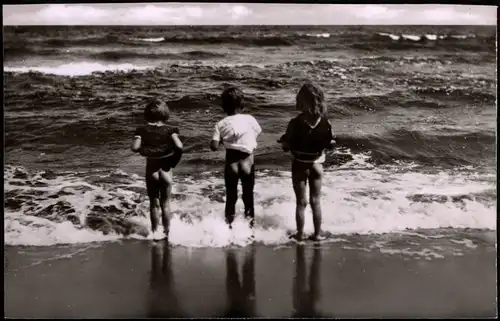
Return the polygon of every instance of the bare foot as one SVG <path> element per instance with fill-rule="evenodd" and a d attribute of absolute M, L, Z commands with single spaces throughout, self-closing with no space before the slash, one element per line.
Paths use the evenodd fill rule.
<path fill-rule="evenodd" d="M 288 238 L 293 239 L 300 242 L 301 241 L 303 240 L 303 234 L 299 233 L 295 233 L 295 234 L 290 235 L 290 237 Z"/>
<path fill-rule="evenodd" d="M 315 242 L 319 242 L 325 240 L 325 237 L 322 236 L 317 234 L 314 234 L 310 236 L 309 235 L 308 240 Z"/>
<path fill-rule="evenodd" d="M 158 230 L 151 234 L 151 238 L 155 241 L 163 240 L 164 239 L 168 238 L 168 236 L 167 234 L 162 232 Z"/>

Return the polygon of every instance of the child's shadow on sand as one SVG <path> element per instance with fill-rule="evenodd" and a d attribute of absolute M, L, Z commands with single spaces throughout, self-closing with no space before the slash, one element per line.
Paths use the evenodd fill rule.
<path fill-rule="evenodd" d="M 242 282 L 240 280 L 238 269 L 238 264 L 235 251 L 236 250 L 228 249 L 226 253 L 226 285 L 227 307 L 226 312 L 220 317 L 231 318 L 241 318 L 256 317 L 255 312 L 255 247 L 252 246 L 246 251 L 243 265 Z"/>
<path fill-rule="evenodd" d="M 180 306 L 175 293 L 174 277 L 172 269 L 171 250 L 167 241 L 157 242 L 151 247 L 151 262 L 149 303 L 148 318 L 177 318 L 184 317 L 185 313 Z"/>
<path fill-rule="evenodd" d="M 293 302 L 294 314 L 290 317 L 295 318 L 320 317 L 327 317 L 317 312 L 316 305 L 320 298 L 320 282 L 319 278 L 321 262 L 321 249 L 317 247 L 313 248 L 313 255 L 310 269 L 309 280 L 307 280 L 307 271 L 305 253 L 306 245 L 296 244 L 295 276 L 293 282 Z"/>

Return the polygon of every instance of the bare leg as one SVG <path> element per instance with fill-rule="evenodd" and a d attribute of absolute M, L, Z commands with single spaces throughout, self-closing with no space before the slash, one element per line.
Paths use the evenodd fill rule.
<path fill-rule="evenodd" d="M 310 203 L 313 215 L 314 233 L 312 237 L 313 240 L 319 240 L 320 235 L 321 231 L 322 218 L 321 201 L 321 190 L 323 173 L 323 169 L 322 164 L 313 164 L 310 174 L 309 178 L 310 194 Z"/>
<path fill-rule="evenodd" d="M 255 173 L 255 169 L 253 164 L 251 164 L 249 169 L 244 167 L 248 164 L 242 164 L 242 168 L 240 174 L 242 185 L 242 194 L 243 201 L 245 208 L 244 214 L 246 219 L 249 220 L 250 227 L 253 228 L 254 224 L 254 195 Z"/>
<path fill-rule="evenodd" d="M 306 194 L 307 178 L 309 170 L 306 165 L 293 161 L 292 166 L 292 178 L 293 186 L 296 197 L 296 223 L 297 229 L 296 240 L 302 240 L 303 236 L 304 222 L 304 215 L 305 209 L 307 205 Z"/>
<path fill-rule="evenodd" d="M 167 171 L 160 170 L 159 174 L 161 183 L 161 187 L 159 188 L 160 192 L 160 202 L 162 218 L 162 223 L 164 227 L 164 231 L 167 238 L 169 234 L 171 213 L 170 212 L 170 204 L 172 185 L 172 176 L 171 171 L 165 172 Z"/>
<path fill-rule="evenodd" d="M 160 208 L 158 181 L 153 178 L 152 176 L 147 174 L 146 177 L 146 183 L 148 195 L 150 202 L 150 216 L 152 232 L 155 233 L 158 227 L 160 216 L 161 209 Z"/>
<path fill-rule="evenodd" d="M 238 181 L 238 163 L 229 163 L 231 164 L 226 164 L 225 169 L 225 175 L 226 197 L 225 214 L 226 222 L 231 229 L 235 216 L 235 206 L 237 201 L 238 193 L 237 195 Z"/>

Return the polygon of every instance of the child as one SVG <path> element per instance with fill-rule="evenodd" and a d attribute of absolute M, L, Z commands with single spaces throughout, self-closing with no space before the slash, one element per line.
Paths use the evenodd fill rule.
<path fill-rule="evenodd" d="M 178 128 L 166 125 L 170 114 L 169 108 L 164 101 L 154 99 L 146 105 L 144 112 L 144 117 L 147 124 L 136 129 L 134 139 L 131 148 L 133 152 L 139 152 L 142 156 L 146 157 L 146 172 L 145 176 L 148 195 L 150 202 L 150 215 L 153 239 L 157 240 L 164 238 L 168 238 L 170 219 L 170 199 L 172 184 L 172 174 L 171 169 L 177 165 L 182 155 L 183 149 L 183 145 L 179 138 L 179 132 Z M 160 211 L 164 230 L 164 235 L 160 235 L 158 230 Z"/>
<path fill-rule="evenodd" d="M 334 143 L 333 134 L 330 122 L 324 117 L 325 109 L 324 94 L 321 88 L 311 83 L 306 83 L 301 88 L 296 97 L 296 105 L 301 114 L 291 120 L 288 125 L 286 132 L 279 140 L 284 151 L 291 151 L 292 157 L 292 178 L 293 186 L 296 197 L 296 217 L 297 233 L 291 236 L 299 241 L 303 239 L 304 217 L 304 212 L 307 205 L 306 194 L 306 186 L 309 181 L 310 203 L 313 215 L 314 233 L 309 239 L 316 241 L 320 240 L 322 214 L 320 200 L 323 171 L 323 163 L 325 159 L 324 149 L 333 148 Z"/>
<path fill-rule="evenodd" d="M 257 143 L 256 139 L 261 132 L 261 127 L 253 116 L 246 114 L 242 114 L 243 108 L 243 93 L 238 88 L 232 87 L 225 90 L 221 96 L 223 110 L 228 116 L 219 121 L 215 126 L 213 135 L 210 147 L 212 151 L 216 151 L 222 141 L 226 151 L 225 168 L 224 172 L 225 178 L 226 196 L 225 217 L 227 223 L 231 229 L 235 214 L 235 206 L 237 199 L 238 182 L 241 178 L 243 194 L 242 196 L 245 208 L 244 214 L 246 219 L 249 219 L 250 227 L 254 226 L 254 205 L 253 194 L 255 175 L 253 150 L 257 147 Z"/>

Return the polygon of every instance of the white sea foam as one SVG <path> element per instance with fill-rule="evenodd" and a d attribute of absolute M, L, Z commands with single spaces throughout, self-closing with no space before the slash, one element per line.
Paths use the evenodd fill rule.
<path fill-rule="evenodd" d="M 399 40 L 400 38 L 400 36 L 388 33 L 377 33 L 381 36 L 385 36 L 389 37 L 393 40 Z"/>
<path fill-rule="evenodd" d="M 329 38 L 331 35 L 328 33 L 321 33 L 317 34 L 308 34 L 306 35 L 310 37 L 325 38 Z"/>
<path fill-rule="evenodd" d="M 163 37 L 157 37 L 155 38 L 142 38 L 132 39 L 135 40 L 149 42 L 160 42 L 165 40 L 165 38 Z"/>
<path fill-rule="evenodd" d="M 411 170 L 396 172 L 388 168 L 362 168 L 362 160 L 352 160 L 352 168 L 345 167 L 325 173 L 322 190 L 323 230 L 331 234 L 373 234 L 403 231 L 410 229 L 467 228 L 496 229 L 496 213 L 494 201 L 486 202 L 472 198 L 454 202 L 451 197 L 458 195 L 471 195 L 495 189 L 494 181 L 481 179 L 458 172 L 443 172 L 432 174 L 419 173 Z M 116 207 L 124 211 L 123 202 L 128 206 L 138 206 L 132 212 L 137 213 L 127 219 L 145 230 L 149 229 L 148 202 L 145 195 L 143 178 L 128 175 L 127 182 L 118 185 L 83 182 L 82 178 L 66 176 L 43 180 L 44 186 L 36 187 L 29 183 L 22 186 L 22 179 L 14 178 L 6 171 L 5 192 L 20 190 L 23 195 L 38 194 L 34 199 L 35 205 L 24 204 L 22 209 L 15 211 L 5 209 L 4 225 L 5 243 L 12 245 L 44 245 L 114 240 L 124 237 L 111 233 L 107 235 L 67 222 L 58 222 L 58 213 L 41 217 L 33 216 L 42 209 L 61 201 L 69 203 L 83 222 L 95 205 Z M 170 243 L 191 247 L 222 247 L 230 244 L 243 245 L 248 244 L 251 231 L 242 218 L 243 205 L 240 199 L 237 204 L 237 217 L 233 230 L 229 230 L 224 221 L 224 191 L 223 180 L 208 173 L 199 178 L 181 177 L 176 178 L 174 193 L 183 197 L 173 199 L 172 206 L 174 213 L 171 224 Z M 255 205 L 256 219 L 255 238 L 258 242 L 277 245 L 288 241 L 288 233 L 295 230 L 295 201 L 289 172 L 280 172 L 278 176 L 262 171 L 257 174 L 255 190 Z M 414 195 L 429 194 L 449 197 L 444 200 L 423 202 L 416 200 Z M 313 233 L 311 210 L 308 206 L 305 217 L 305 233 Z M 145 238 L 145 233 L 137 233 L 128 237 Z M 49 197 L 62 190 L 58 197 Z M 29 180 L 37 180 L 33 175 Z"/>
<path fill-rule="evenodd" d="M 120 71 L 143 70 L 154 68 L 153 66 L 137 66 L 129 63 L 121 64 L 104 64 L 93 62 L 79 62 L 77 63 L 69 63 L 56 66 L 34 66 L 12 67 L 4 67 L 4 72 L 16 72 L 21 73 L 36 72 L 64 76 L 82 76 L 89 75 L 95 72 Z"/>
<path fill-rule="evenodd" d="M 444 39 L 448 38 L 461 39 L 475 38 L 476 36 L 474 34 L 462 35 L 444 35 L 430 34 L 426 34 L 423 36 L 429 40 L 434 41 L 438 39 Z M 418 35 L 414 35 L 408 34 L 397 35 L 389 33 L 378 33 L 378 35 L 382 36 L 389 37 L 393 40 L 396 41 L 402 38 L 406 40 L 417 41 L 421 40 L 422 37 Z"/>
<path fill-rule="evenodd" d="M 421 37 L 417 35 L 404 34 L 403 33 L 402 38 L 406 40 L 418 41 L 422 38 Z"/>
<path fill-rule="evenodd" d="M 452 35 L 450 36 L 451 38 L 460 39 L 474 38 L 477 37 L 473 34 L 469 34 L 471 35 Z"/>

